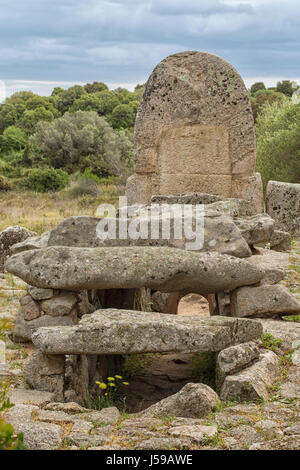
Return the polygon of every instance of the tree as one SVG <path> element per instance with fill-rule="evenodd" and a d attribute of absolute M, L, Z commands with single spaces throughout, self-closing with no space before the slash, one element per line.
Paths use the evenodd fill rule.
<path fill-rule="evenodd" d="M 38 123 L 38 122 L 45 121 L 51 121 L 55 118 L 54 117 L 53 113 L 49 110 L 42 106 L 32 110 L 27 110 L 24 112 L 22 117 L 19 122 L 20 127 L 29 135 L 33 133 L 34 133 L 35 130 Z"/>
<path fill-rule="evenodd" d="M 75 100 L 70 110 L 72 112 L 81 110 L 82 111 L 96 111 L 100 115 L 106 115 L 112 113 L 113 109 L 120 104 L 119 100 L 113 93 L 108 91 L 109 92 L 99 92 L 91 94 L 84 94 L 79 98 Z"/>
<path fill-rule="evenodd" d="M 265 90 L 266 88 L 264 83 L 262 82 L 258 82 L 254 83 L 251 87 L 250 92 L 253 97 L 257 91 L 261 90 Z"/>
<path fill-rule="evenodd" d="M 257 169 L 262 175 L 264 188 L 269 180 L 284 181 L 294 183 L 299 183 L 300 167 L 300 104 L 295 105 L 292 101 L 286 99 L 281 102 L 275 102 L 271 105 L 266 105 L 258 116 L 256 125 L 257 145 Z"/>
<path fill-rule="evenodd" d="M 298 87 L 293 84 L 295 83 L 288 80 L 283 80 L 282 82 L 278 82 L 276 87 L 276 91 L 279 92 L 280 92 L 290 97 L 291 97 Z"/>
<path fill-rule="evenodd" d="M 79 168 L 83 171 L 87 168 L 99 176 L 116 175 L 122 174 L 126 169 L 126 165 L 121 159 L 121 152 L 118 142 L 119 138 L 104 118 L 99 116 L 96 112 L 90 112 L 78 111 L 73 114 L 68 112 L 62 117 L 51 122 L 39 122 L 35 133 L 30 139 L 32 162 L 36 164 L 44 163 L 55 168 L 63 168 L 69 172 L 73 172 Z"/>
<path fill-rule="evenodd" d="M 130 104 L 121 104 L 117 106 L 116 106 L 113 111 L 109 120 L 113 127 L 113 128 L 120 129 L 126 129 L 133 127 L 134 125 L 136 113 L 136 109 Z"/>
<path fill-rule="evenodd" d="M 273 90 L 261 90 L 263 89 L 256 91 L 255 96 L 251 96 L 250 100 L 254 118 L 255 122 L 259 113 L 260 113 L 264 106 L 269 105 L 275 102 L 282 102 L 282 101 L 287 99 L 287 98 L 284 94 L 272 91 Z"/>
<path fill-rule="evenodd" d="M 60 92 L 55 95 L 54 96 L 56 108 L 63 114 L 69 110 L 73 104 L 75 100 L 79 98 L 84 94 L 86 93 L 85 89 L 82 86 L 76 85 Z"/>
<path fill-rule="evenodd" d="M 0 143 L 1 153 L 9 153 L 12 151 L 17 151 L 25 149 L 27 142 L 27 138 L 25 133 L 19 128 L 14 126 L 10 126 L 5 129 L 3 134 L 0 138 Z"/>
<path fill-rule="evenodd" d="M 101 82 L 93 82 L 92 84 L 88 83 L 85 85 L 84 86 L 85 91 L 90 94 L 93 93 L 105 91 L 109 91 L 108 87 L 105 83 Z"/>

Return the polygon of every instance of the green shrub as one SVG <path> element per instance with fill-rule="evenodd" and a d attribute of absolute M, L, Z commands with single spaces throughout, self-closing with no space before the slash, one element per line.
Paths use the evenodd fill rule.
<path fill-rule="evenodd" d="M 193 355 L 192 364 L 192 377 L 196 382 L 201 383 L 208 385 L 215 390 L 216 384 L 216 353 L 212 352 L 200 352 L 202 353 L 197 353 Z"/>
<path fill-rule="evenodd" d="M 0 417 L 0 450 L 25 450 L 27 449 L 23 442 L 23 435 L 24 434 L 20 433 L 16 435 L 13 426 L 10 424 L 5 422 L 3 418 Z M 0 382 L 0 413 L 14 406 L 11 402 L 7 394 L 8 387 Z"/>
<path fill-rule="evenodd" d="M 69 177 L 67 173 L 60 169 L 48 168 L 43 169 L 35 169 L 30 171 L 26 179 L 25 184 L 26 188 L 38 192 L 42 193 L 49 192 L 55 192 L 60 190 L 66 187 L 69 182 Z"/>

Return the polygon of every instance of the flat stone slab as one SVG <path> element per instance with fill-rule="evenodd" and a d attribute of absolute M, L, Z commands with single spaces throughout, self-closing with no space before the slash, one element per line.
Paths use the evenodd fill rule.
<path fill-rule="evenodd" d="M 195 316 L 184 317 L 153 312 L 143 312 L 130 310 L 104 309 L 88 315 L 84 315 L 78 325 L 71 327 L 55 327 L 41 328 L 33 334 L 32 339 L 35 346 L 46 354 L 130 354 L 164 352 L 187 352 L 219 351 L 229 346 L 259 338 L 262 332 L 261 323 L 254 320 L 216 316 L 210 318 Z"/>
<path fill-rule="evenodd" d="M 8 259 L 5 266 L 7 271 L 19 277 L 35 287 L 50 288 L 75 291 L 89 289 L 136 288 L 146 287 L 163 292 L 191 292 L 205 294 L 234 289 L 238 287 L 258 283 L 264 276 L 264 271 L 242 259 L 216 253 L 197 253 L 169 247 L 136 247 L 84 248 L 55 246 L 41 249 L 27 251 L 14 255 Z"/>
<path fill-rule="evenodd" d="M 281 252 L 265 249 L 260 249 L 258 254 L 254 255 L 247 259 L 247 261 L 256 266 L 259 267 L 265 271 L 265 276 L 261 283 L 262 284 L 275 284 L 285 278 L 288 272 L 289 266 L 289 253 Z"/>

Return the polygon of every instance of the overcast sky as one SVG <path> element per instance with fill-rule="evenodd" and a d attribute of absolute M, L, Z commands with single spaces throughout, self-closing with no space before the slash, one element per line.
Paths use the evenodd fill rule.
<path fill-rule="evenodd" d="M 145 82 L 155 65 L 167 55 L 184 50 L 195 50 L 212 52 L 226 59 L 236 67 L 248 85 L 262 78 L 270 87 L 278 80 L 284 78 L 300 81 L 300 0 L 81 0 L 0 0 L 0 80 L 4 81 L 8 94 L 21 89 L 28 89 L 46 95 L 57 85 L 65 87 L 78 83 L 104 81 L 112 88 L 120 85 L 131 89 L 138 83 Z M 0 86 L 0 99 L 3 92 L 3 82 Z"/>

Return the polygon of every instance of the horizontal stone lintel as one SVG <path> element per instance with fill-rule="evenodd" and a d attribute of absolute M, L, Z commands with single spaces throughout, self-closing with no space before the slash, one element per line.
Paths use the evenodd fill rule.
<path fill-rule="evenodd" d="M 201 318 L 197 316 L 183 317 L 153 312 L 143 312 L 130 310 L 108 309 L 103 309 L 88 315 L 84 315 L 78 325 L 74 326 L 54 327 L 46 327 L 38 329 L 33 335 L 32 339 L 35 346 L 46 354 L 126 354 L 170 352 L 180 352 L 184 353 L 209 351 L 216 352 L 235 344 L 258 339 L 262 332 L 261 323 L 255 320 L 234 318 L 218 316 L 209 318 Z"/>

